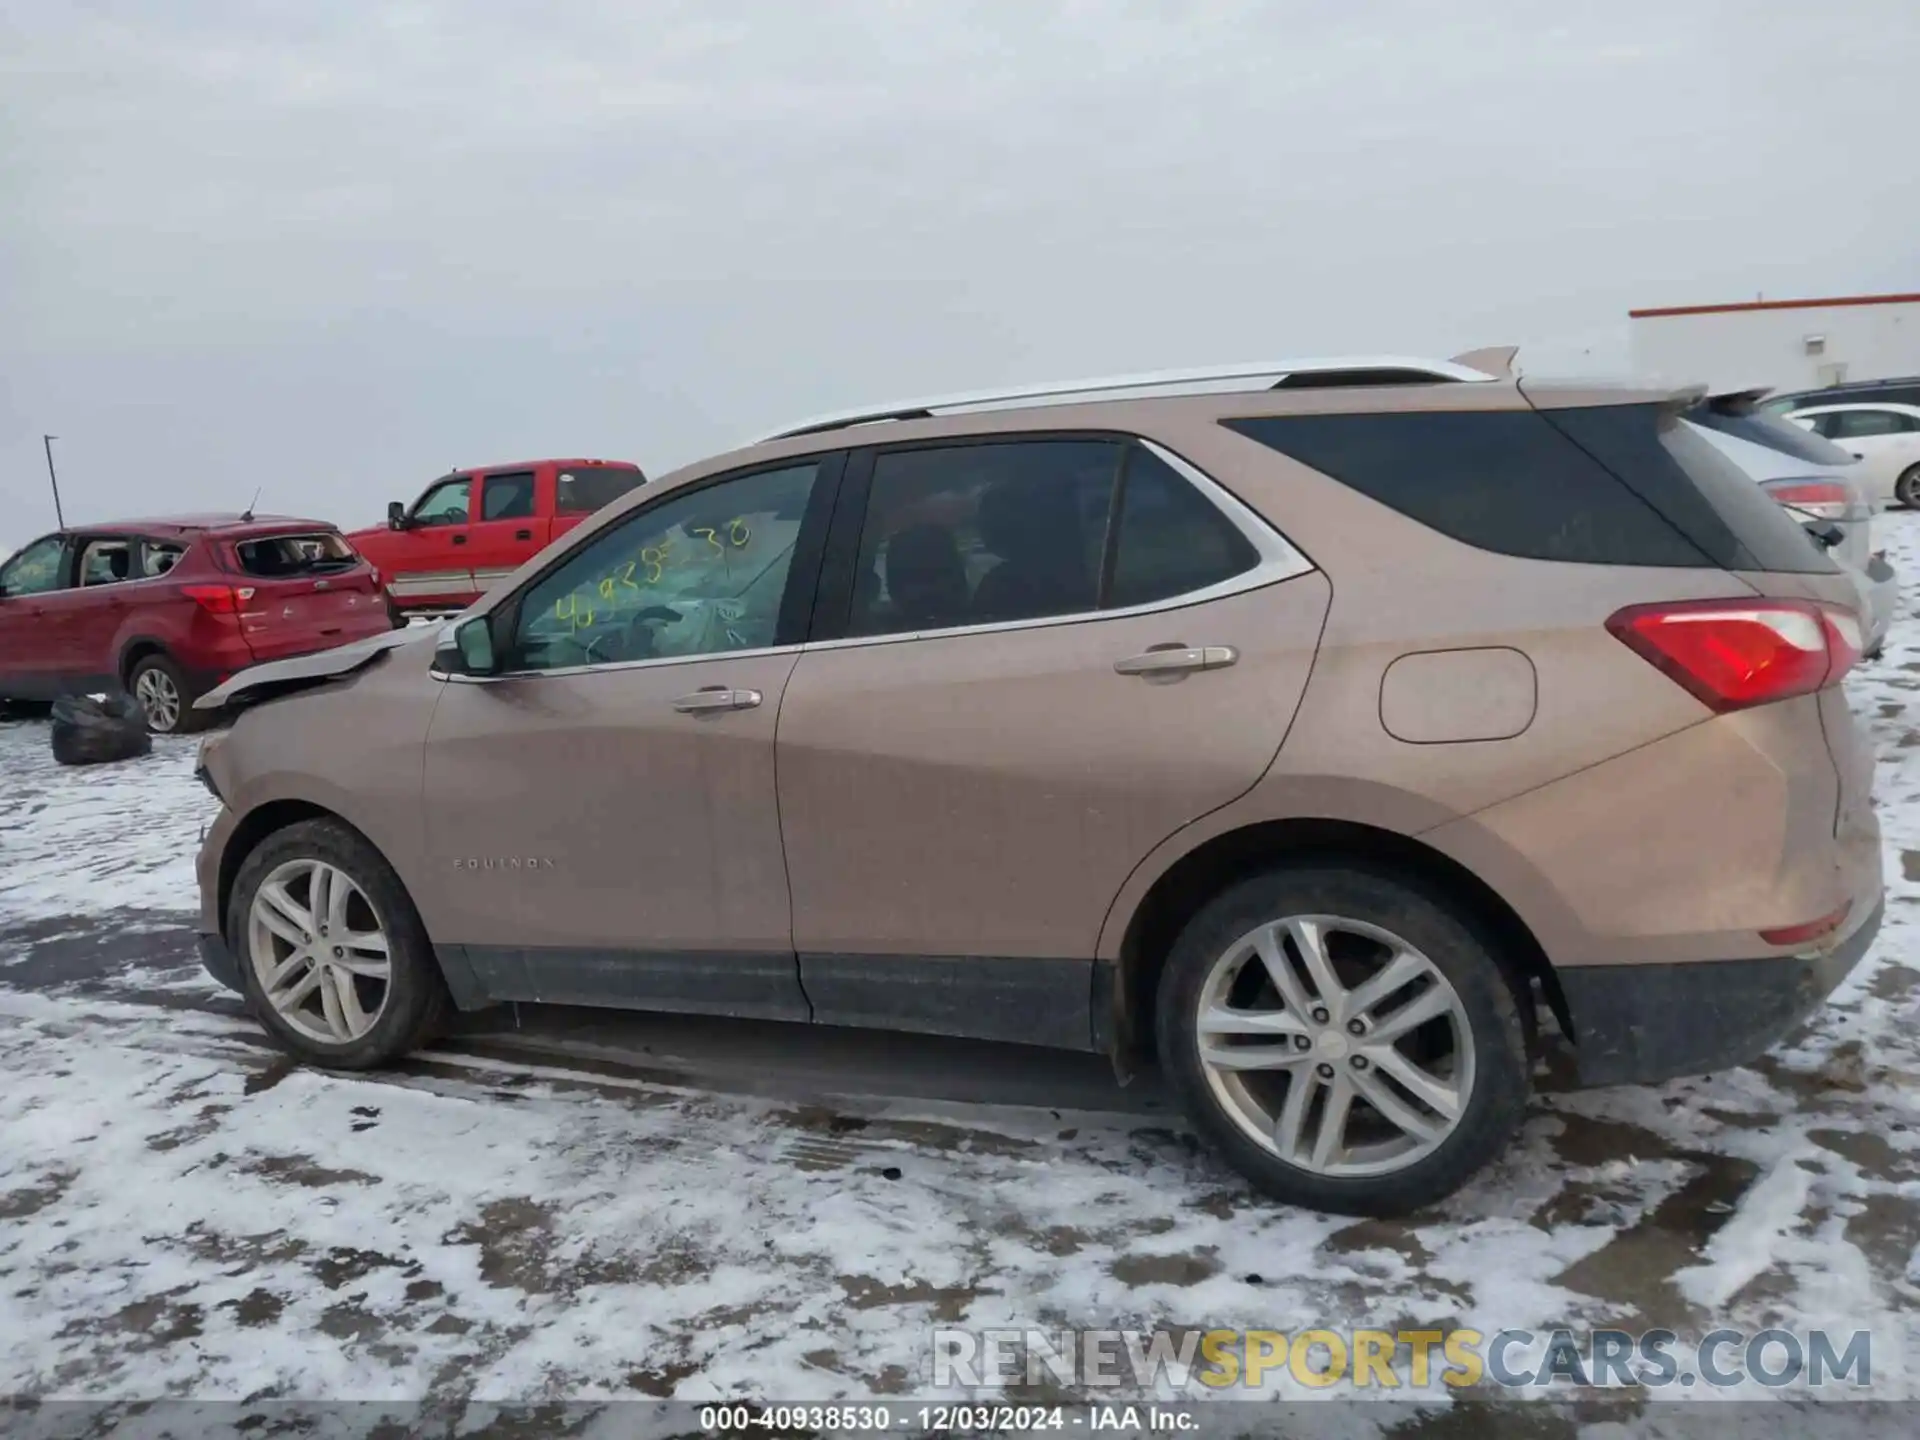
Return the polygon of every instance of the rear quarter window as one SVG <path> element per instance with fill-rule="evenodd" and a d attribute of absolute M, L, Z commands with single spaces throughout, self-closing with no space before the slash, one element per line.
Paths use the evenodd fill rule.
<path fill-rule="evenodd" d="M 1523 411 L 1312 415 L 1230 420 L 1228 426 L 1438 531 L 1479 548 L 1519 557 L 1598 564 L 1699 567 L 1709 563 L 1700 549 L 1616 477 L 1532 410 Z"/>
<path fill-rule="evenodd" d="M 592 467 L 560 470 L 557 483 L 556 508 L 559 513 L 590 513 L 605 507 L 644 483 L 644 476 L 638 469 L 627 467 Z"/>
<path fill-rule="evenodd" d="M 1723 569 L 1785 573 L 1833 573 L 1838 567 L 1784 509 L 1769 497 L 1749 475 L 1663 407 L 1651 404 L 1550 410 L 1543 413 L 1582 448 L 1655 506 Z"/>
<path fill-rule="evenodd" d="M 1435 530 L 1478 548 L 1519 557 L 1578 563 L 1659 567 L 1830 571 L 1833 567 L 1817 547 L 1745 474 L 1655 405 L 1619 405 L 1556 411 L 1412 412 L 1248 418 L 1225 421 L 1227 427 L 1273 448 Z"/>

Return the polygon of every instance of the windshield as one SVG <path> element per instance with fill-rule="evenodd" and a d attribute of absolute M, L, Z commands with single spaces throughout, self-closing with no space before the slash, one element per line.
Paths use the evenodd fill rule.
<path fill-rule="evenodd" d="M 1699 404 L 1688 411 L 1684 417 L 1691 422 L 1725 435 L 1767 448 L 1805 462 L 1826 466 L 1844 466 L 1853 463 L 1853 457 L 1840 447 L 1778 415 L 1758 412 L 1728 413 L 1716 410 L 1709 404 Z"/>

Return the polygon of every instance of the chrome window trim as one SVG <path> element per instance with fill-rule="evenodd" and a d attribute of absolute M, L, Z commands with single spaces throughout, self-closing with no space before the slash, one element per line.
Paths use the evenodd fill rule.
<path fill-rule="evenodd" d="M 748 659 L 902 643 L 926 639 L 1020 631 L 1067 625 L 1091 623 L 1178 610 L 1253 591 L 1315 571 L 1317 567 L 1269 522 L 1198 467 L 1154 440 L 1136 435 L 1129 438 L 1174 470 L 1220 511 L 1255 549 L 1258 559 L 1250 569 L 1214 585 L 1139 605 L 1082 611 L 1019 620 L 852 637 L 790 645 L 511 672 L 484 677 L 434 672 L 440 680 L 476 684 L 656 668 L 725 659 Z M 449 622 L 436 643 L 436 652 L 453 648 L 453 622 Z"/>
<path fill-rule="evenodd" d="M 530 680 L 659 668 L 730 659 L 751 659 L 804 652 L 806 645 L 792 645 L 711 652 L 682 656 L 670 656 L 542 669 L 505 672 L 498 675 L 474 676 L 433 671 L 435 678 L 447 682 L 473 684 L 492 684 L 510 680 Z M 449 627 L 436 642 L 435 654 L 454 648 Z"/>

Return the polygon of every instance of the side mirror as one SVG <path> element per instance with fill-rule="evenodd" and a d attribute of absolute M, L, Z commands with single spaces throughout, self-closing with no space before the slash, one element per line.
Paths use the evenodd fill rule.
<path fill-rule="evenodd" d="M 407 523 L 405 507 L 400 501 L 390 501 L 387 508 L 387 520 L 390 529 L 397 531 L 407 529 Z"/>
<path fill-rule="evenodd" d="M 470 675 L 489 675 L 495 673 L 497 666 L 490 621 L 488 616 L 477 616 L 461 622 L 454 631 L 455 647 L 460 657 L 463 672 Z"/>
<path fill-rule="evenodd" d="M 1831 550 L 1844 542 L 1845 538 L 1844 531 L 1834 522 L 1819 520 L 1810 520 L 1803 523 L 1803 529 L 1819 544 L 1825 549 Z"/>

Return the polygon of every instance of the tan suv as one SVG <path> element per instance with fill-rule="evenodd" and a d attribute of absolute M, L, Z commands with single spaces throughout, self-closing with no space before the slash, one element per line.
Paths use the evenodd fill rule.
<path fill-rule="evenodd" d="M 423 1043 L 451 1007 L 551 1001 L 922 1031 L 1106 1052 L 1123 1071 L 1148 1050 L 1228 1161 L 1276 1197 L 1333 1211 L 1395 1213 L 1445 1196 L 1502 1150 L 1526 1108 L 1535 1030 L 1557 1025 L 1588 1084 L 1651 1080 L 1748 1061 L 1794 1026 L 1862 956 L 1880 924 L 1882 880 L 1869 757 L 1839 683 L 1860 642 L 1846 578 L 1782 509 L 1675 418 L 1698 395 L 1524 383 L 1462 363 L 1385 360 L 1232 368 L 868 410 L 815 422 L 664 478 L 594 516 L 451 622 L 245 673 L 199 703 L 253 702 L 201 757 L 222 809 L 199 856 L 204 959 L 291 1051 L 330 1067 L 378 1066 Z"/>

